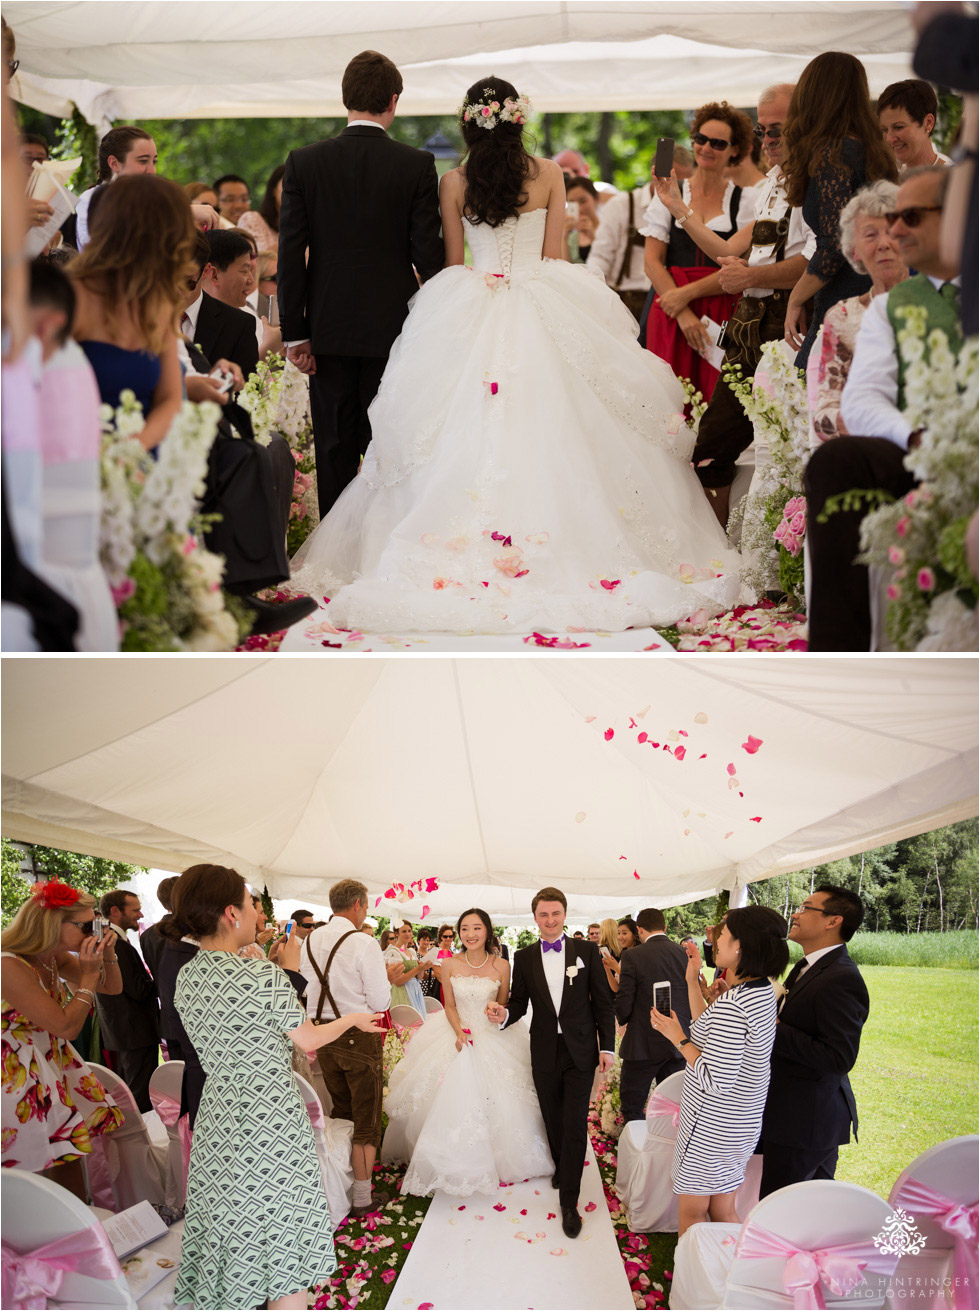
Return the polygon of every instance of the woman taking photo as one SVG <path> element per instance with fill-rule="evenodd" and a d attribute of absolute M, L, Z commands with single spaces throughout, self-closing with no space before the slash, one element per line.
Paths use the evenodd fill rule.
<path fill-rule="evenodd" d="M 180 970 L 175 991 L 176 1008 L 207 1075 L 194 1132 L 187 1189 L 186 1216 L 175 1301 L 199 1308 L 238 1307 L 307 1308 L 307 1289 L 335 1270 L 331 1220 L 323 1191 L 310 1120 L 291 1071 L 290 1044 L 309 1052 L 333 1041 L 353 1026 L 376 1033 L 378 1016 L 355 1013 L 317 1027 L 306 1016 L 285 973 L 270 962 L 240 958 L 239 949 L 255 939 L 256 911 L 244 880 L 234 869 L 200 864 L 183 872 L 172 893 L 173 919 L 163 930 L 176 940 L 189 935 L 201 948 Z"/>
<path fill-rule="evenodd" d="M 602 953 L 602 964 L 606 971 L 607 982 L 614 993 L 618 992 L 622 953 L 640 944 L 636 924 L 631 917 L 627 916 L 615 925 L 615 935 L 617 947 L 617 955 Z M 607 921 L 611 926 L 615 921 Z"/>
<path fill-rule="evenodd" d="M 91 209 L 90 240 L 84 252 L 68 266 L 78 298 L 73 333 L 93 367 L 103 403 L 118 407 L 122 390 L 131 389 L 143 408 L 145 427 L 137 437 L 146 450 L 153 450 L 166 435 L 182 403 L 183 391 L 177 352 L 178 323 L 196 239 L 189 203 L 181 188 L 165 179 L 149 176 L 124 177 L 99 195 Z"/>
<path fill-rule="evenodd" d="M 841 251 L 839 229 L 841 213 L 851 197 L 869 183 L 884 179 L 896 183 L 899 174 L 893 153 L 885 143 L 870 98 L 865 67 L 851 54 L 833 51 L 819 55 L 806 66 L 793 93 L 783 130 L 786 195 L 790 206 L 802 208 L 802 216 L 816 236 L 817 248 L 804 274 L 790 293 L 786 317 L 786 340 L 799 350 L 796 367 L 805 368 L 813 341 L 829 307 L 847 298 L 867 293 L 871 279 L 852 270 Z M 813 297 L 813 309 L 808 331 L 805 325 L 805 304 Z"/>
<path fill-rule="evenodd" d="M 687 377 L 708 401 L 720 374 L 699 353 L 709 343 L 701 318 L 704 314 L 721 325 L 728 317 L 737 298 L 723 292 L 714 273 L 718 267 L 683 230 L 686 217 L 674 218 L 655 194 L 638 229 L 646 237 L 645 271 L 657 295 L 647 322 L 647 348 L 667 362 L 679 377 Z M 725 102 L 710 103 L 695 111 L 690 134 L 697 165 L 693 178 L 680 184 L 685 209 L 724 241 L 754 219 L 754 195 L 725 177 L 726 170 L 750 154 L 753 137 L 749 118 Z"/>
<path fill-rule="evenodd" d="M 672 1171 L 674 1191 L 679 1197 L 679 1236 L 692 1225 L 710 1220 L 737 1223 L 734 1195 L 744 1178 L 746 1165 L 758 1141 L 769 1082 L 770 1057 L 775 1035 L 777 1006 L 770 980 L 783 972 L 789 960 L 786 921 L 770 908 L 752 906 L 729 911 L 716 939 L 714 954 L 716 965 L 729 971 L 729 987 L 708 1007 L 699 988 L 701 961 L 695 943 L 689 943 L 686 975 L 692 1023 L 688 1038 L 672 1009 L 669 1017 L 652 1008 L 650 1026 L 673 1042 L 687 1063 Z"/>
<path fill-rule="evenodd" d="M 123 1123 L 124 1116 L 70 1044 L 80 1033 L 93 1007 L 95 991 L 108 995 L 122 992 L 122 980 L 115 954 L 115 934 L 109 929 L 97 940 L 93 934 L 94 898 L 55 880 L 34 883 L 30 896 L 1 935 L 2 975 L 3 1079 L 2 1086 L 2 1165 L 45 1174 L 85 1201 L 86 1193 L 80 1159 L 92 1151 L 92 1137 L 110 1132 Z"/>
<path fill-rule="evenodd" d="M 426 1013 L 423 993 L 418 977 L 423 968 L 415 950 L 411 925 L 403 923 L 397 930 L 384 955 L 387 974 L 391 986 L 391 1006 L 408 1005 L 420 1012 L 424 1018 Z"/>

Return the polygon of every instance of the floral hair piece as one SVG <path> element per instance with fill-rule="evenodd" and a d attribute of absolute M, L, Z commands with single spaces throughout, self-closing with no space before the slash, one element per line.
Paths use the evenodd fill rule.
<path fill-rule="evenodd" d="M 527 96 L 523 95 L 513 98 L 508 98 L 501 102 L 493 98 L 493 89 L 484 87 L 483 94 L 488 100 L 475 102 L 464 102 L 459 109 L 460 121 L 473 123 L 489 130 L 504 122 L 510 122 L 520 125 L 525 123 L 531 110 L 531 105 Z"/>
<path fill-rule="evenodd" d="M 34 882 L 31 889 L 32 900 L 39 903 L 46 909 L 66 909 L 76 904 L 79 898 L 79 891 L 57 880 L 50 880 L 43 882 Z"/>

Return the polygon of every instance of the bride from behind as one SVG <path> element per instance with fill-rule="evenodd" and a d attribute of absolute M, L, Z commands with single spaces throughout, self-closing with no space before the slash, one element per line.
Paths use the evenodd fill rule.
<path fill-rule="evenodd" d="M 668 365 L 637 345 L 637 323 L 601 278 L 560 258 L 565 209 L 565 182 L 558 165 L 528 153 L 523 139 L 529 103 L 507 82 L 490 76 L 470 88 L 459 117 L 467 155 L 439 184 L 447 266 L 416 294 L 369 413 L 373 438 L 358 473 L 294 561 L 294 587 L 330 598 L 329 617 L 335 626 L 377 632 L 532 633 L 668 625 L 700 609 L 717 614 L 738 600 L 738 565 L 689 465 L 695 437 L 682 418 L 686 395 Z M 463 264 L 468 243 L 473 266 Z"/>
<path fill-rule="evenodd" d="M 501 1032 L 484 1014 L 489 1001 L 507 1004 L 511 967 L 492 951 L 493 930 L 487 913 L 475 908 L 462 914 L 456 928 L 464 950 L 442 965 L 442 978 L 445 1009 L 416 1031 L 403 1058 L 391 1075 L 385 1109 L 390 1121 L 381 1147 L 384 1162 L 409 1162 L 400 1192 L 424 1196 L 440 1190 L 455 1196 L 496 1193 L 498 1185 L 551 1174 L 554 1169 L 531 1073 L 528 1030 L 521 1024 Z"/>

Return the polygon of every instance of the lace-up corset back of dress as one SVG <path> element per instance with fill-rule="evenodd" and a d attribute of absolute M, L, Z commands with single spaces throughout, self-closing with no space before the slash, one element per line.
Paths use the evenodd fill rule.
<path fill-rule="evenodd" d="M 462 1026 L 474 1033 L 493 1027 L 485 1014 L 485 1008 L 489 1001 L 494 999 L 499 987 L 499 980 L 480 976 L 466 977 L 454 974 L 452 980 L 453 993 L 457 1010 Z"/>
<path fill-rule="evenodd" d="M 534 272 L 541 263 L 546 214 L 546 209 L 540 208 L 526 211 L 508 219 L 496 228 L 466 220 L 466 235 L 473 258 L 473 269 L 492 274 L 502 274 L 508 281 L 512 276 Z"/>

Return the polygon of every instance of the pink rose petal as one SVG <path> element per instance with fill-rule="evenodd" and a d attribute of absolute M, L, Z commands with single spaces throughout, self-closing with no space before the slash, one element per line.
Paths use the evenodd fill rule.
<path fill-rule="evenodd" d="M 736 772 L 736 768 L 734 763 L 729 763 L 726 768 L 729 775 L 735 776 Z"/>
<path fill-rule="evenodd" d="M 583 1210 L 586 1212 L 591 1212 L 596 1210 L 596 1202 L 591 1202 L 584 1206 Z"/>
<path fill-rule="evenodd" d="M 749 754 L 755 754 L 759 749 L 763 743 L 762 739 L 757 738 L 750 734 L 747 738 L 747 741 L 741 744 L 742 748 Z"/>
<path fill-rule="evenodd" d="M 611 727 L 604 731 L 604 737 L 607 742 L 613 739 L 614 735 L 614 731 Z"/>
<path fill-rule="evenodd" d="M 493 1209 L 498 1212 L 502 1212 L 506 1210 L 505 1205 L 499 1203 L 494 1205 Z"/>
<path fill-rule="evenodd" d="M 762 817 L 760 816 L 755 817 L 750 817 L 750 822 L 762 823 Z"/>

